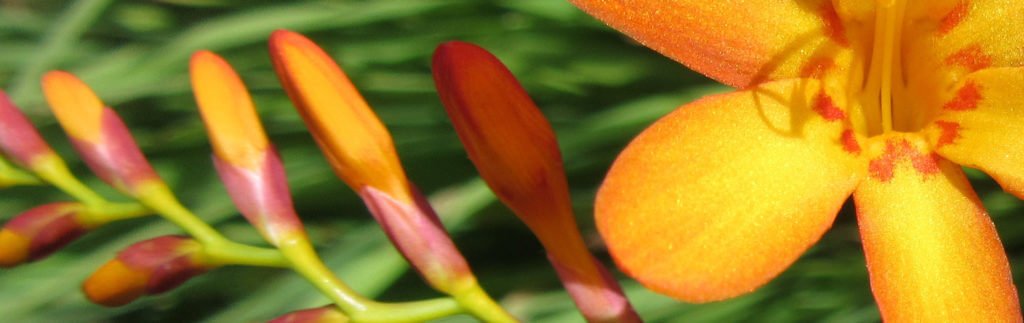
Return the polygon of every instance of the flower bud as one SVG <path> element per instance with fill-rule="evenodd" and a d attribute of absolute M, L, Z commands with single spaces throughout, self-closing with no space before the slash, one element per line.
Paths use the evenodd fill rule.
<path fill-rule="evenodd" d="M 191 71 L 193 90 L 213 148 L 215 165 L 230 196 L 243 215 L 274 245 L 278 245 L 285 239 L 305 238 L 305 232 L 299 219 L 294 210 L 282 162 L 266 136 L 252 101 L 243 83 L 228 63 L 215 54 L 207 51 L 198 51 L 191 57 Z"/>
<path fill-rule="evenodd" d="M 82 218 L 86 209 L 84 205 L 74 202 L 58 202 L 35 207 L 13 218 L 0 231 L 0 267 L 9 268 L 23 263 L 42 259 L 86 233 L 90 228 Z"/>
<path fill-rule="evenodd" d="M 562 159 L 553 130 L 543 115 L 508 69 L 493 55 L 476 45 L 459 42 L 449 42 L 438 46 L 433 59 L 433 72 L 438 92 L 448 114 L 469 156 L 484 180 L 502 202 L 527 224 L 547 250 L 550 261 L 583 315 L 590 322 L 640 322 L 639 318 L 625 297 L 618 283 L 589 252 L 578 230 L 572 209 Z"/>
<path fill-rule="evenodd" d="M 297 311 L 296 311 L 267 322 L 268 323 L 341 323 L 350 322 L 349 318 L 339 311 L 337 307 L 332 305 L 322 307 Z"/>
<path fill-rule="evenodd" d="M 201 244 L 189 238 L 180 236 L 163 236 L 133 244 L 119 253 L 116 258 L 108 262 L 94 272 L 83 284 L 83 291 L 92 302 L 106 306 L 119 306 L 127 304 L 144 295 L 153 295 L 169 291 L 195 276 L 214 268 L 214 265 L 206 263 Z"/>
<path fill-rule="evenodd" d="M 64 129 L 72 143 L 83 159 L 96 175 L 109 184 L 131 196 L 138 197 L 141 188 L 149 183 L 163 183 L 143 155 L 123 122 L 112 109 L 105 107 L 98 97 L 80 80 L 68 72 L 54 71 L 46 74 L 43 79 L 43 90 L 47 100 L 58 121 Z"/>
<path fill-rule="evenodd" d="M 1 89 L 0 92 L 0 151 L 11 160 L 22 167 L 31 168 L 42 158 L 56 155 L 50 147 L 42 138 L 28 119 Z"/>
<path fill-rule="evenodd" d="M 402 168 L 389 133 L 336 63 L 321 49 L 308 39 L 296 33 L 280 30 L 271 35 L 270 50 L 276 71 L 283 85 L 319 146 L 338 176 L 362 197 L 367 206 L 393 242 L 406 258 L 433 287 L 450 294 L 461 288 L 475 285 L 475 279 L 434 212 L 406 176 Z"/>

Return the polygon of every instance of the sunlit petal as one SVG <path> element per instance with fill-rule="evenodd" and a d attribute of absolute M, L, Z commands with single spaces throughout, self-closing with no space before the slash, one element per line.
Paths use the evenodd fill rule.
<path fill-rule="evenodd" d="M 949 96 L 939 117 L 926 129 L 930 140 L 938 153 L 954 162 L 962 165 L 981 169 L 997 180 L 1006 191 L 1024 199 L 1024 68 L 998 68 L 980 71 L 972 74 Z"/>
<path fill-rule="evenodd" d="M 769 83 L 754 89 L 707 98 L 687 105 L 660 120 L 635 139 L 617 159 L 598 194 L 596 208 L 597 224 L 613 256 L 622 269 L 652 289 L 686 301 L 697 302 L 720 300 L 752 291 L 774 277 L 792 263 L 830 227 L 837 212 L 862 175 L 860 137 L 849 130 L 846 116 L 814 80 L 790 80 Z"/>
<path fill-rule="evenodd" d="M 848 66 L 850 48 L 871 44 L 855 43 L 861 39 L 844 25 L 831 1 L 821 0 L 804 1 L 778 0 L 729 1 L 713 0 L 688 1 L 658 0 L 609 1 L 601 0 L 572 0 L 578 7 L 651 48 L 725 84 L 742 88 L 765 81 L 790 78 L 801 76 L 810 77 L 824 69 Z"/>
<path fill-rule="evenodd" d="M 866 149 L 866 155 L 871 157 L 868 177 L 858 186 L 854 195 L 862 238 L 873 290 L 884 320 L 896 322 L 928 322 L 961 321 L 966 322 L 1021 321 L 1021 314 L 1007 259 L 992 222 L 959 167 L 929 152 L 923 138 L 905 133 L 874 137 Z"/>

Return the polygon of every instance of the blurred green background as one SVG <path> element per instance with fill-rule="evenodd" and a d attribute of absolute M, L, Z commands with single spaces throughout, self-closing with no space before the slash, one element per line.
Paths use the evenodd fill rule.
<path fill-rule="evenodd" d="M 429 67 L 432 50 L 443 41 L 461 40 L 484 46 L 505 62 L 532 95 L 558 132 L 580 225 L 594 252 L 610 265 L 591 219 L 593 195 L 616 153 L 644 127 L 676 107 L 700 97 L 729 90 L 625 38 L 561 0 L 513 0 L 252 1 L 230 0 L 120 1 L 0 0 L 0 85 L 27 112 L 46 137 L 83 180 L 112 199 L 125 199 L 91 175 L 73 152 L 45 106 L 38 79 L 48 69 L 63 69 L 77 74 L 125 119 L 144 152 L 186 205 L 235 240 L 263 245 L 257 233 L 237 214 L 211 167 L 210 150 L 188 85 L 187 62 L 191 52 L 204 48 L 222 55 L 237 69 L 253 94 L 269 135 L 282 152 L 298 210 L 327 264 L 362 294 L 384 301 L 413 300 L 439 296 L 416 276 L 393 250 L 356 196 L 331 172 L 278 83 L 266 50 L 266 39 L 274 29 L 288 29 L 306 34 L 336 58 L 392 133 L 409 176 L 428 194 L 485 288 L 515 315 L 531 322 L 582 322 L 537 242 L 517 218 L 497 202 L 475 174 L 435 94 Z M 0 271 L 0 322 L 242 322 L 264 320 L 295 310 L 328 303 L 308 283 L 289 271 L 259 268 L 226 267 L 196 278 L 174 291 L 115 309 L 89 304 L 77 289 L 83 278 L 132 242 L 181 231 L 152 216 L 104 226 L 43 261 Z M 655 322 L 803 321 L 868 322 L 880 320 L 870 292 L 852 207 L 847 203 L 830 232 L 789 270 L 756 292 L 729 301 L 700 305 L 683 304 L 649 292 L 619 273 L 626 291 L 643 318 Z M 1024 221 L 1013 221 L 1023 203 L 1006 194 L 980 172 L 968 172 L 997 225 L 1018 278 L 1024 277 Z M 17 187 L 0 192 L 0 219 L 6 220 L 35 205 L 69 198 L 49 187 Z M 443 322 L 472 322 L 468 317 L 454 317 Z"/>

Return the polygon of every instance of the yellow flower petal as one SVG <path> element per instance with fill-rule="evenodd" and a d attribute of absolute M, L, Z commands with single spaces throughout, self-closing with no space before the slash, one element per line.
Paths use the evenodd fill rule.
<path fill-rule="evenodd" d="M 958 164 L 981 169 L 998 181 L 1005 190 L 1024 199 L 1024 108 L 1024 68 L 995 68 L 972 73 L 947 100 L 941 115 L 927 129 L 929 139 L 939 154 Z"/>
<path fill-rule="evenodd" d="M 44 75 L 42 83 L 45 96 L 54 114 L 69 136 L 89 142 L 96 142 L 101 139 L 102 113 L 105 106 L 90 88 L 78 78 L 69 73 L 61 71 L 53 71 Z"/>
<path fill-rule="evenodd" d="M 992 222 L 959 167 L 929 152 L 923 139 L 914 135 L 892 134 L 873 138 L 866 151 L 871 158 L 870 174 L 857 188 L 854 194 L 861 234 L 871 278 L 872 288 L 885 321 L 900 322 L 928 322 L 961 321 L 966 322 L 1021 321 L 1021 314 L 1007 259 Z"/>
<path fill-rule="evenodd" d="M 849 56 L 839 52 L 848 52 L 850 47 L 865 45 L 853 43 L 859 39 L 842 22 L 831 0 L 796 1 L 788 0 L 762 0 L 740 1 L 702 0 L 680 1 L 668 0 L 632 1 L 570 0 L 578 7 L 651 48 L 723 83 L 741 88 L 766 81 L 800 76 L 813 77 L 823 69 L 830 69 L 849 65 Z"/>
<path fill-rule="evenodd" d="M 280 80 L 311 132 L 337 173 L 353 190 L 360 191 L 366 186 L 371 186 L 411 205 L 414 201 L 406 184 L 407 180 L 396 153 L 389 133 L 336 63 L 326 53 L 310 40 L 294 32 L 279 30 L 272 35 L 270 41 L 271 57 Z"/>
<path fill-rule="evenodd" d="M 769 83 L 754 89 L 711 97 L 686 105 L 660 120 L 635 139 L 617 159 L 598 194 L 596 209 L 597 225 L 619 267 L 653 290 L 690 302 L 704 302 L 725 299 L 754 290 L 788 267 L 831 226 L 835 215 L 863 174 L 859 137 L 849 130 L 845 115 L 814 80 L 789 80 Z"/>
<path fill-rule="evenodd" d="M 259 168 L 269 143 L 247 90 L 241 80 L 228 63 L 214 53 L 206 51 L 198 51 L 191 58 L 191 74 L 193 90 L 214 149 L 219 157 L 233 164 L 253 170 Z"/>

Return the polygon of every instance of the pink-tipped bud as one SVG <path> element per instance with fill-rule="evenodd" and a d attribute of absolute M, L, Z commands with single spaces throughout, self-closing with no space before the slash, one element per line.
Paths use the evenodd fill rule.
<path fill-rule="evenodd" d="M 132 196 L 138 196 L 140 188 L 146 184 L 161 181 L 139 149 L 128 129 L 118 115 L 111 109 L 105 106 L 89 87 L 72 74 L 60 71 L 54 71 L 46 74 L 43 79 L 43 91 L 55 116 L 68 135 L 72 143 L 83 159 L 96 175 L 112 186 Z"/>
<path fill-rule="evenodd" d="M 527 224 L 548 251 L 549 257 L 561 279 L 583 315 L 589 322 L 634 322 L 641 321 L 624 295 L 618 283 L 588 251 L 580 234 L 572 211 L 567 182 L 555 135 L 549 123 L 508 69 L 493 55 L 476 45 L 460 42 L 449 42 L 439 46 L 433 58 L 433 71 L 436 87 L 447 112 L 468 154 L 484 180 L 502 202 Z"/>
<path fill-rule="evenodd" d="M 268 323 L 341 323 L 350 322 L 349 318 L 342 313 L 336 306 L 332 305 L 322 307 L 292 312 L 267 322 Z"/>
<path fill-rule="evenodd" d="M 40 158 L 48 156 L 56 156 L 50 147 L 41 137 L 35 128 L 21 111 L 1 89 L 0 92 L 0 150 L 3 154 L 22 167 L 32 168 Z"/>
<path fill-rule="evenodd" d="M 38 206 L 23 213 L 10 220 L 0 231 L 0 267 L 8 268 L 24 263 L 42 259 L 86 233 L 90 229 L 80 217 L 85 210 L 85 206 L 79 203 L 71 202 L 60 202 Z"/>
<path fill-rule="evenodd" d="M 205 262 L 201 244 L 189 238 L 180 236 L 164 236 L 133 244 L 119 253 L 117 257 L 96 270 L 82 285 L 83 291 L 92 302 L 106 306 L 119 306 L 127 304 L 144 295 L 154 295 L 168 291 L 182 284 L 189 279 L 215 267 Z"/>
<path fill-rule="evenodd" d="M 338 176 L 360 195 L 393 243 L 432 286 L 448 293 L 475 284 L 475 279 L 434 212 L 407 178 L 400 163 L 389 133 L 340 68 L 325 52 L 310 40 L 294 32 L 279 30 L 270 37 L 270 51 L 277 74 L 292 101 Z"/>
<path fill-rule="evenodd" d="M 241 80 L 228 63 L 212 52 L 199 51 L 192 56 L 190 69 L 194 93 L 213 148 L 215 165 L 230 196 L 243 215 L 274 245 L 278 245 L 286 239 L 305 238 L 305 232 L 299 219 L 294 211 L 283 165 L 277 153 L 268 140 L 247 90 Z"/>

